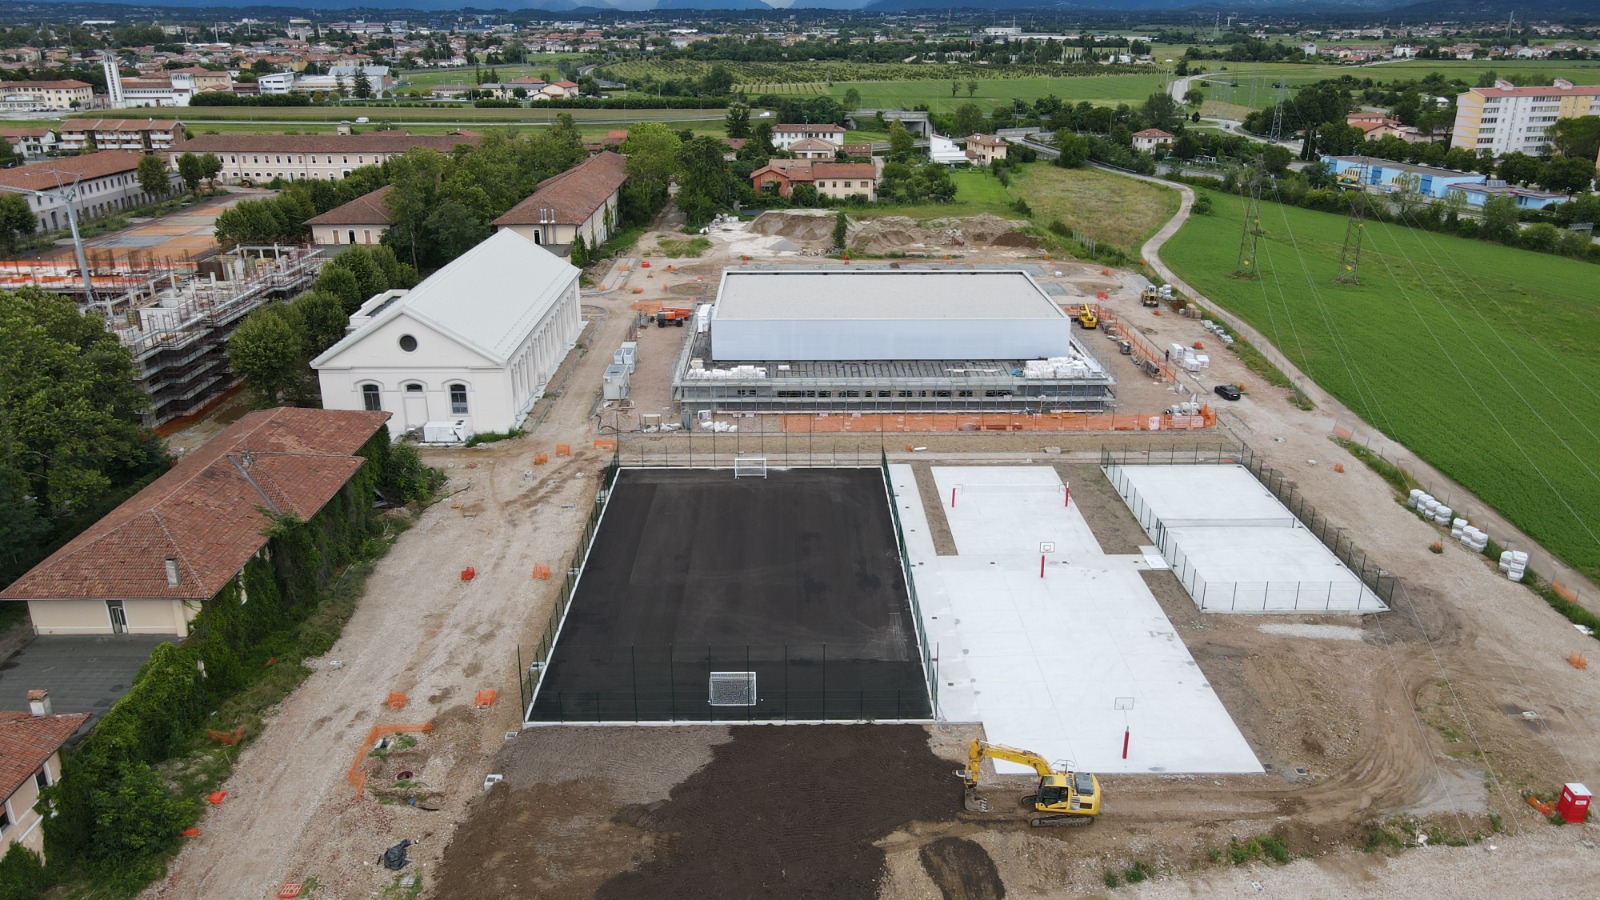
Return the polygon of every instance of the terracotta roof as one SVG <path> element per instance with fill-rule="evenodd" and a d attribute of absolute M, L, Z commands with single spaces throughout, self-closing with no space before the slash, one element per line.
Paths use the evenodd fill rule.
<path fill-rule="evenodd" d="M 44 190 L 72 184 L 76 178 L 93 179 L 136 170 L 143 154 L 131 151 L 103 151 L 95 153 L 49 160 L 0 171 L 0 185 L 31 190 Z"/>
<path fill-rule="evenodd" d="M 789 147 L 789 151 L 823 151 L 836 152 L 839 148 L 838 144 L 814 138 L 806 138 L 793 142 Z"/>
<path fill-rule="evenodd" d="M 578 87 L 577 83 L 565 80 L 554 82 L 554 86 L 569 89 Z"/>
<path fill-rule="evenodd" d="M 383 201 L 392 187 L 386 185 L 335 208 L 307 220 L 306 225 L 335 225 L 390 224 L 394 216 Z"/>
<path fill-rule="evenodd" d="M 13 89 L 52 90 L 59 89 L 74 89 L 91 88 L 89 84 L 80 81 L 68 79 L 69 80 L 40 81 L 0 82 L 0 90 Z"/>
<path fill-rule="evenodd" d="M 389 419 L 389 413 L 282 408 L 249 413 L 203 446 L 185 456 L 176 466 L 0 592 L 0 600 L 101 599 L 170 599 L 203 600 L 214 596 L 268 540 L 262 531 L 271 523 L 267 510 L 308 520 L 337 493 L 364 461 L 354 453 Z M 179 584 L 169 584 L 164 560 L 176 559 Z"/>
<path fill-rule="evenodd" d="M 342 153 L 346 152 L 399 153 L 414 147 L 425 147 L 447 153 L 461 143 L 475 144 L 479 136 L 470 134 L 452 135 L 412 135 L 401 132 L 374 132 L 356 135 L 328 135 L 231 134 L 194 136 L 184 143 L 183 150 L 196 153 L 293 153 Z"/>
<path fill-rule="evenodd" d="M 793 182 L 809 182 L 815 180 L 809 160 L 789 160 L 773 159 L 768 164 L 753 171 L 750 176 L 753 182 L 757 180 L 764 174 L 771 173 Z M 780 165 L 780 163 L 801 163 L 804 165 Z"/>
<path fill-rule="evenodd" d="M 983 134 L 973 134 L 966 138 L 967 145 L 975 145 L 995 147 L 1005 146 L 1008 143 L 1003 139 L 994 136 Z"/>
<path fill-rule="evenodd" d="M 588 220 L 627 179 L 626 160 L 619 154 L 607 151 L 595 155 L 562 173 L 547 179 L 539 185 L 535 192 L 492 223 L 497 226 L 548 224 L 579 225 Z M 541 219 L 541 210 L 553 210 L 554 218 Z"/>
<path fill-rule="evenodd" d="M 35 716 L 28 712 L 0 711 L 0 803 L 8 798 L 34 774 L 90 717 L 91 713 L 77 713 L 42 716 Z"/>
<path fill-rule="evenodd" d="M 1152 128 L 1142 130 L 1131 135 L 1136 138 L 1142 137 L 1147 138 L 1173 138 L 1174 135 L 1161 129 Z"/>
<path fill-rule="evenodd" d="M 840 126 L 831 124 L 780 124 L 773 126 L 773 132 L 808 132 L 831 133 L 844 133 L 845 129 Z"/>
<path fill-rule="evenodd" d="M 0 129 L 0 136 L 11 138 L 32 137 L 44 137 L 51 133 L 51 129 L 47 128 L 24 128 L 6 127 Z"/>
<path fill-rule="evenodd" d="M 875 180 L 877 175 L 875 165 L 871 163 L 853 163 L 819 162 L 812 166 L 813 179 L 856 179 Z"/>

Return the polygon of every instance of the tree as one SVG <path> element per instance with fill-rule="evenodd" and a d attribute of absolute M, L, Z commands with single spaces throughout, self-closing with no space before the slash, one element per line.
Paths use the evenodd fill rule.
<path fill-rule="evenodd" d="M 258 409 L 289 403 L 293 405 L 306 396 L 310 372 L 306 365 L 305 324 L 290 306 L 280 304 L 260 307 L 250 313 L 228 340 L 228 356 L 233 374 L 244 379 Z"/>
<path fill-rule="evenodd" d="M 348 83 L 342 73 L 335 76 L 336 92 L 341 99 L 348 97 L 350 92 Z"/>
<path fill-rule="evenodd" d="M 1180 159 L 1189 160 L 1200 154 L 1202 149 L 1200 140 L 1191 133 L 1187 131 L 1177 137 L 1172 149 L 1173 155 Z"/>
<path fill-rule="evenodd" d="M 1518 225 L 1518 215 L 1515 201 L 1508 197 L 1493 197 L 1486 202 L 1483 208 L 1481 229 L 1484 236 L 1494 240 L 1506 241 L 1515 236 Z"/>
<path fill-rule="evenodd" d="M 589 249 L 583 235 L 579 234 L 575 238 L 570 249 L 569 258 L 572 265 L 582 269 L 590 263 Z"/>
<path fill-rule="evenodd" d="M 1595 177 L 1595 165 L 1591 160 L 1561 156 L 1549 160 L 1544 166 L 1538 182 L 1548 191 L 1571 194 L 1587 191 Z"/>
<path fill-rule="evenodd" d="M 1141 115 L 1148 126 L 1169 131 L 1175 128 L 1182 112 L 1177 102 L 1167 92 L 1158 92 L 1150 95 L 1141 107 Z"/>
<path fill-rule="evenodd" d="M 46 873 L 39 855 L 20 843 L 12 843 L 0 861 L 0 900 L 31 900 L 44 895 L 51 884 L 51 879 Z"/>
<path fill-rule="evenodd" d="M 715 63 L 701 80 L 701 88 L 703 92 L 709 95 L 721 97 L 730 94 L 733 88 L 733 76 L 722 63 Z"/>
<path fill-rule="evenodd" d="M 716 212 L 734 208 L 739 184 L 723 157 L 724 145 L 716 139 L 706 136 L 697 136 L 682 145 L 679 155 L 679 190 L 676 200 L 679 209 L 684 212 L 691 227 L 699 227 L 708 223 Z"/>
<path fill-rule="evenodd" d="M 1500 178 L 1511 184 L 1524 185 L 1540 180 L 1545 165 L 1544 161 L 1520 152 L 1515 152 L 1502 157 L 1496 171 Z"/>
<path fill-rule="evenodd" d="M 967 91 L 969 98 L 974 96 L 979 86 L 979 82 L 975 80 L 969 80 L 966 84 Z"/>
<path fill-rule="evenodd" d="M 1060 154 L 1056 162 L 1059 166 L 1070 168 L 1080 167 L 1087 161 L 1089 154 L 1089 142 L 1086 137 L 1069 131 L 1061 131 L 1056 134 L 1055 140 L 1056 146 Z"/>
<path fill-rule="evenodd" d="M 960 105 L 955 112 L 951 127 L 952 136 L 962 137 L 982 132 L 988 122 L 980 107 L 971 101 Z"/>
<path fill-rule="evenodd" d="M 91 807 L 97 840 L 89 847 L 92 860 L 106 871 L 143 863 L 176 844 L 179 830 L 187 824 L 192 814 L 189 801 L 175 797 L 168 791 L 162 777 L 144 762 L 131 759 L 118 764 L 114 777 L 97 783 L 91 790 Z"/>
<path fill-rule="evenodd" d="M 956 97 L 960 88 L 959 82 L 953 80 L 951 83 L 951 96 L 952 98 Z"/>
<path fill-rule="evenodd" d="M 1566 157 L 1594 162 L 1600 154 L 1600 114 L 1559 119 L 1548 129 L 1554 151 Z"/>
<path fill-rule="evenodd" d="M 171 191 L 171 181 L 167 167 L 158 155 L 146 155 L 141 158 L 136 169 L 136 177 L 142 191 L 158 199 L 165 196 Z"/>
<path fill-rule="evenodd" d="M 199 158 L 191 152 L 185 152 L 178 157 L 178 170 L 186 188 L 192 193 L 197 193 L 203 177 L 202 165 Z"/>
<path fill-rule="evenodd" d="M 370 98 L 373 93 L 372 85 L 364 66 L 357 66 L 355 72 L 352 84 L 352 89 L 355 97 L 362 99 Z"/>
<path fill-rule="evenodd" d="M 861 96 L 858 89 L 851 87 L 846 90 L 842 104 L 846 111 L 853 112 L 861 107 Z"/>
<path fill-rule="evenodd" d="M 1184 102 L 1192 106 L 1198 107 L 1202 105 L 1204 101 L 1204 92 L 1198 88 L 1190 88 L 1184 94 Z"/>
<path fill-rule="evenodd" d="M 741 104 L 733 104 L 729 109 L 725 119 L 725 130 L 728 137 L 736 139 L 748 138 L 750 134 L 750 115 L 749 108 Z"/>
<path fill-rule="evenodd" d="M 845 250 L 848 230 L 848 219 L 845 212 L 841 211 L 836 214 L 832 235 L 833 244 L 836 250 Z"/>
<path fill-rule="evenodd" d="M 1294 157 L 1291 151 L 1279 145 L 1271 144 L 1262 147 L 1262 161 L 1268 172 L 1275 175 L 1281 175 L 1287 172 L 1289 164 Z"/>
<path fill-rule="evenodd" d="M 314 358 L 344 337 L 349 315 L 340 296 L 328 291 L 314 290 L 295 299 L 292 303 L 304 328 L 305 338 L 305 351 L 308 358 Z"/>
<path fill-rule="evenodd" d="M 889 147 L 889 159 L 897 161 L 904 161 L 910 158 L 915 152 L 915 139 L 899 119 L 890 122 L 887 130 Z"/>
<path fill-rule="evenodd" d="M 21 240 L 33 234 L 38 221 L 25 196 L 8 192 L 0 194 L 0 250 L 9 255 L 17 253 L 19 249 Z"/>
<path fill-rule="evenodd" d="M 222 164 L 220 159 L 217 155 L 207 152 L 200 157 L 201 173 L 211 188 L 215 189 L 215 181 L 222 169 Z"/>

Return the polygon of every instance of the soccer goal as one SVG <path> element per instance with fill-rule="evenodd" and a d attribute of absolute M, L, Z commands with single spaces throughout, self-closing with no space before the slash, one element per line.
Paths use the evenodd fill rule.
<path fill-rule="evenodd" d="M 734 474 L 736 478 L 743 477 L 767 477 L 767 457 L 739 457 L 734 460 Z"/>

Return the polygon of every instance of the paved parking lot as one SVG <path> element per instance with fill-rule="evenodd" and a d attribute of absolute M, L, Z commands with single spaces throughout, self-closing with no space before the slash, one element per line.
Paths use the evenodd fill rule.
<path fill-rule="evenodd" d="M 0 663 L 0 710 L 27 710 L 26 694 L 30 689 L 49 690 L 54 712 L 90 712 L 100 716 L 126 691 L 132 679 L 157 645 L 169 639 L 163 636 L 98 635 L 94 636 L 36 636 L 14 655 Z"/>

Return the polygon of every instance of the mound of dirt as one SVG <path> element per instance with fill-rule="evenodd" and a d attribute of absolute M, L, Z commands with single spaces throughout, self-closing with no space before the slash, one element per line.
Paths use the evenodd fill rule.
<path fill-rule="evenodd" d="M 1007 894 L 998 870 L 988 852 L 974 841 L 957 837 L 943 837 L 919 848 L 919 856 L 924 869 L 939 888 L 943 900 L 1002 900 Z"/>
<path fill-rule="evenodd" d="M 778 236 L 795 242 L 808 242 L 831 241 L 835 220 L 834 215 L 825 211 L 798 210 L 794 211 L 771 211 L 764 213 L 752 222 L 749 227 L 751 232 L 768 236 Z"/>
<path fill-rule="evenodd" d="M 923 225 L 908 217 L 892 216 L 870 220 L 851 232 L 849 242 L 850 248 L 872 253 L 889 253 L 919 248 L 926 249 L 968 246 L 1039 247 L 1037 240 L 1016 232 L 1026 222 L 1006 220 L 990 214 L 983 214 L 978 216 L 932 220 Z"/>
<path fill-rule="evenodd" d="M 990 243 L 994 246 L 1033 249 L 1038 249 L 1042 246 L 1039 238 L 1013 231 L 999 235 Z"/>

